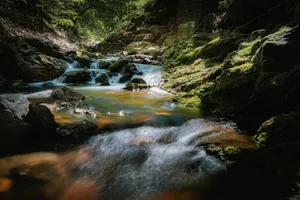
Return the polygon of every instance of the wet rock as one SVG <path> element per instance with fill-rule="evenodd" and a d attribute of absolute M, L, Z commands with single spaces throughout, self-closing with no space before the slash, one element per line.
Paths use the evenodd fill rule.
<path fill-rule="evenodd" d="M 54 117 L 50 110 L 45 106 L 39 105 L 34 105 L 30 104 L 29 108 L 29 112 L 27 116 L 26 117 L 26 121 L 32 125 L 35 132 L 40 133 L 47 134 L 51 134 L 55 133 L 58 126 L 58 125 L 55 121 Z"/>
<path fill-rule="evenodd" d="M 108 82 L 104 82 L 99 84 L 101 85 L 99 86 L 110 86 L 110 83 Z"/>
<path fill-rule="evenodd" d="M 68 74 L 66 78 L 66 83 L 84 83 L 90 81 L 91 81 L 91 77 L 89 72 L 87 71 L 78 71 L 80 72 L 71 73 L 73 74 Z"/>
<path fill-rule="evenodd" d="M 4 110 L 5 109 L 0 108 L 0 125 L 1 129 L 0 133 L 1 137 L 0 144 L 0 154 L 4 154 L 12 152 L 17 152 L 21 150 L 23 146 L 25 141 L 33 135 L 32 129 L 32 125 L 15 117 L 9 112 Z"/>
<path fill-rule="evenodd" d="M 140 90 L 144 89 L 148 89 L 149 87 L 146 82 L 147 81 L 142 80 L 144 79 L 138 78 L 136 78 L 132 80 L 128 83 L 126 85 L 124 89 L 127 90 L 135 90 L 140 89 Z"/>
<path fill-rule="evenodd" d="M 6 109 L 14 115 L 12 116 L 14 116 L 22 120 L 23 119 L 25 118 L 29 111 L 29 101 L 21 94 L 4 94 L 0 95 L 0 105 L 4 108 Z"/>
<path fill-rule="evenodd" d="M 100 63 L 101 69 L 109 69 L 109 68 L 112 64 L 112 62 L 102 61 Z"/>
<path fill-rule="evenodd" d="M 58 128 L 57 133 L 58 134 L 61 136 L 65 137 L 67 136 L 80 137 L 84 137 L 92 135 L 98 130 L 98 126 L 91 122 L 86 120 L 82 120 L 84 121 L 64 125 Z"/>
<path fill-rule="evenodd" d="M 85 96 L 81 94 L 74 91 L 67 87 L 63 87 L 53 91 L 51 97 L 56 100 L 71 101 L 80 101 L 85 99 Z"/>
<path fill-rule="evenodd" d="M 128 73 L 126 74 L 120 78 L 119 83 L 126 83 L 131 80 L 131 79 L 133 76 L 133 74 Z"/>
<path fill-rule="evenodd" d="M 90 108 L 88 109 L 76 108 L 72 113 L 80 115 L 90 115 L 95 118 L 97 115 L 94 110 Z"/>
<path fill-rule="evenodd" d="M 102 73 L 99 77 L 97 77 L 95 81 L 97 82 L 95 83 L 109 83 L 109 78 L 106 74 Z"/>
<path fill-rule="evenodd" d="M 127 65 L 121 70 L 125 72 L 126 75 L 126 73 L 130 74 L 134 74 L 141 75 L 144 73 L 140 71 L 139 71 L 135 65 L 131 63 Z"/>
<path fill-rule="evenodd" d="M 118 61 L 109 67 L 109 71 L 114 72 L 112 73 L 119 72 L 124 68 L 124 67 L 130 63 L 130 60 L 128 59 L 122 59 Z"/>
<path fill-rule="evenodd" d="M 63 60 L 52 57 L 43 54 L 39 54 L 37 55 L 33 55 L 29 57 L 26 57 L 25 64 L 26 68 L 23 68 L 24 72 L 26 76 L 24 78 L 25 81 L 31 81 L 36 82 L 43 81 L 52 80 L 58 77 L 65 72 L 66 62 Z"/>
<path fill-rule="evenodd" d="M 77 62 L 81 65 L 80 66 L 84 67 L 88 67 L 88 69 L 93 61 L 93 59 L 85 56 L 83 57 L 75 57 L 74 60 L 79 61 Z"/>

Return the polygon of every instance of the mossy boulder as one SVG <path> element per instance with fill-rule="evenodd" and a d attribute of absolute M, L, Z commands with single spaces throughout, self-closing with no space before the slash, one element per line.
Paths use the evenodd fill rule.
<path fill-rule="evenodd" d="M 218 37 L 210 42 L 206 45 L 205 46 L 201 52 L 200 56 L 203 58 L 211 58 L 215 57 L 216 58 L 220 61 L 222 61 L 226 58 L 228 54 L 237 49 L 238 49 L 239 45 L 239 42 L 240 38 L 238 37 L 229 37 L 221 38 L 223 37 Z"/>

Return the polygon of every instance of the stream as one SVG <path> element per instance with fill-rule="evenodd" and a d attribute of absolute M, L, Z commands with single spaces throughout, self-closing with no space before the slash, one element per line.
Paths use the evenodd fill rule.
<path fill-rule="evenodd" d="M 50 87 L 68 85 L 78 92 L 86 96 L 86 100 L 76 105 L 76 109 L 90 110 L 93 114 L 76 113 L 73 108 L 53 109 L 56 121 L 62 124 L 66 124 L 86 119 L 93 122 L 102 130 L 101 134 L 91 137 L 87 142 L 76 148 L 64 153 L 36 153 L 25 155 L 20 155 L 0 159 L 0 177 L 6 177 L 0 179 L 0 199 L 24 199 L 89 200 L 100 199 L 109 200 L 118 199 L 122 200 L 145 199 L 171 199 L 158 197 L 160 194 L 171 191 L 179 191 L 185 188 L 208 184 L 211 177 L 226 170 L 226 165 L 217 158 L 207 153 L 204 146 L 210 144 L 209 140 L 216 141 L 222 143 L 219 137 L 228 134 L 238 136 L 239 132 L 234 123 L 207 119 L 199 108 L 183 108 L 171 102 L 172 96 L 156 87 L 160 84 L 162 67 L 136 64 L 137 69 L 143 72 L 143 75 L 135 75 L 131 78 L 142 78 L 152 87 L 148 90 L 128 91 L 123 90 L 124 84 L 117 83 L 121 76 L 117 74 L 109 78 L 110 86 L 98 86 L 94 80 L 102 74 L 109 76 L 107 70 L 101 69 L 98 61 L 94 61 L 88 70 L 81 68 L 77 62 L 68 65 L 64 74 L 60 77 L 52 81 L 30 84 L 31 90 L 36 87 L 38 91 Z M 81 70 L 89 71 L 92 81 L 79 85 L 65 83 L 66 74 Z M 15 169 L 14 176 L 8 176 L 11 172 Z M 179 199 L 194 199 L 189 197 Z M 1 189 L 8 192 L 1 193 Z"/>

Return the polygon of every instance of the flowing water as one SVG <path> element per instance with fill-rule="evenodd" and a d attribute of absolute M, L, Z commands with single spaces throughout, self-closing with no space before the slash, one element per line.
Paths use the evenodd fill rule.
<path fill-rule="evenodd" d="M 94 200 L 98 199 L 109 200 L 118 199 L 122 200 L 143 199 L 169 199 L 167 198 L 155 198 L 159 194 L 170 191 L 179 191 L 185 188 L 206 184 L 211 177 L 226 170 L 225 164 L 215 157 L 208 155 L 203 145 L 211 138 L 221 143 L 217 138 L 221 135 L 228 134 L 236 135 L 236 128 L 233 124 L 205 119 L 198 108 L 180 108 L 170 101 L 173 96 L 155 87 L 144 91 L 123 91 L 124 84 L 117 83 L 121 75 L 110 77 L 111 86 L 96 86 L 93 79 L 103 73 L 107 74 L 107 70 L 101 69 L 100 61 L 95 61 L 88 70 L 91 74 L 92 81 L 82 86 L 71 85 L 76 91 L 85 95 L 87 99 L 72 108 L 57 109 L 53 111 L 57 122 L 65 124 L 86 119 L 96 123 L 100 129 L 99 135 L 91 137 L 88 141 L 72 151 L 60 154 L 40 153 L 0 159 L 0 199 L 19 199 Z M 144 75 L 136 75 L 132 78 L 143 78 L 148 85 L 155 86 L 159 85 L 161 81 L 161 66 L 137 65 L 138 70 L 142 71 Z M 75 61 L 72 65 L 68 65 L 65 74 L 55 80 L 42 83 L 31 84 L 32 87 L 41 87 L 47 85 L 65 85 L 65 77 L 68 73 L 85 69 L 80 68 Z M 94 114 L 76 113 L 76 109 L 88 110 Z"/>

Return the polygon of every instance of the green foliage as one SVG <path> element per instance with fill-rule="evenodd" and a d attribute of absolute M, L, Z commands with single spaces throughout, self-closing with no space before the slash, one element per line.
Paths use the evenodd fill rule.
<path fill-rule="evenodd" d="M 94 39 L 100 39 L 118 30 L 125 25 L 126 21 L 125 18 L 131 15 L 135 15 L 138 13 L 143 13 L 143 7 L 151 0 L 121 0 L 123 1 L 115 0 L 59 0 L 61 1 L 53 0 L 38 0 L 38 7 L 39 7 L 43 17 L 52 24 L 55 28 L 69 32 L 76 36 Z"/>
<path fill-rule="evenodd" d="M 219 2 L 219 10 L 222 11 L 226 11 L 229 1 L 227 0 L 222 0 L 220 1 Z"/>

